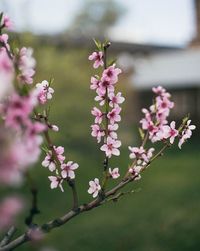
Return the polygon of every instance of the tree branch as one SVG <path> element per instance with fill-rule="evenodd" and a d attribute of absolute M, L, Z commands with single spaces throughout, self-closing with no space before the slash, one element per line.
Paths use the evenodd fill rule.
<path fill-rule="evenodd" d="M 40 227 L 38 227 L 38 230 L 43 232 L 46 233 L 50 231 L 55 228 L 59 227 L 63 225 L 76 216 L 82 213 L 93 209 L 100 206 L 106 202 L 106 198 L 107 198 L 112 195 L 113 195 L 127 184 L 131 182 L 135 179 L 135 175 L 122 181 L 116 186 L 112 189 L 105 193 L 105 199 L 101 200 L 98 198 L 92 201 L 87 204 L 83 204 L 76 209 L 78 210 L 72 210 L 67 213 L 61 217 L 48 222 L 44 224 Z M 0 251 L 7 251 L 15 249 L 17 247 L 22 245 L 22 244 L 31 240 L 31 231 L 29 228 L 29 230 L 8 244 L 2 247 L 0 247 Z"/>
<path fill-rule="evenodd" d="M 2 247 L 6 245 L 11 239 L 15 233 L 16 232 L 16 228 L 13 226 L 12 225 L 0 243 L 0 247 Z"/>

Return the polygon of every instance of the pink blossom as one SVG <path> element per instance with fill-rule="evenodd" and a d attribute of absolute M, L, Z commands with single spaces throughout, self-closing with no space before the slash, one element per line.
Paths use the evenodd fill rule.
<path fill-rule="evenodd" d="M 113 108 L 107 115 L 107 118 L 110 120 L 110 124 L 115 124 L 113 123 L 117 122 L 121 121 L 121 116 L 119 115 L 121 111 L 121 108 L 119 107 L 115 107 L 117 108 Z"/>
<path fill-rule="evenodd" d="M 105 102 L 106 96 L 104 92 L 102 94 L 100 87 L 97 91 L 97 95 L 98 94 L 95 98 L 95 101 L 100 102 L 99 105 L 102 106 L 106 103 Z"/>
<path fill-rule="evenodd" d="M 6 51 L 5 48 L 0 48 L 0 100 L 3 98 L 5 98 L 5 95 L 9 93 L 12 89 L 12 83 L 14 76 L 14 69 L 13 64 Z"/>
<path fill-rule="evenodd" d="M 58 187 L 58 185 L 63 193 L 64 191 L 64 190 L 62 186 L 63 179 L 61 177 L 57 176 L 48 176 L 48 177 L 51 182 L 50 186 L 52 190 L 53 189 L 54 189 Z"/>
<path fill-rule="evenodd" d="M 153 155 L 153 153 L 155 150 L 154 148 L 150 148 L 147 152 L 143 147 L 144 146 L 138 147 L 130 147 L 129 145 L 129 149 L 131 152 L 129 156 L 132 159 L 137 159 L 137 164 L 141 166 L 145 166 L 150 160 Z"/>
<path fill-rule="evenodd" d="M 55 171 L 56 170 L 56 166 L 55 161 L 53 158 L 52 154 L 47 154 L 45 158 L 42 162 L 42 166 L 47 167 L 48 167 L 51 172 Z"/>
<path fill-rule="evenodd" d="M 178 147 L 181 149 L 182 144 L 188 139 L 192 136 L 192 130 L 195 130 L 196 128 L 196 126 L 194 125 L 190 125 L 191 121 L 192 120 L 188 120 L 182 132 L 182 134 L 178 144 Z"/>
<path fill-rule="evenodd" d="M 117 125 L 119 124 L 112 124 L 114 125 L 110 124 L 108 126 L 108 136 L 109 136 L 114 139 L 117 139 L 117 135 L 116 131 L 117 131 L 119 126 Z"/>
<path fill-rule="evenodd" d="M 14 197 L 8 197 L 3 200 L 0 204 L 0 228 L 1 230 L 7 228 L 12 225 L 14 221 L 16 216 L 20 213 L 23 207 L 23 203 L 24 204 L 21 198 L 12 196 Z"/>
<path fill-rule="evenodd" d="M 92 195 L 94 199 L 96 197 L 97 197 L 98 194 L 101 189 L 101 187 L 99 183 L 99 179 L 97 178 L 95 178 L 94 181 L 90 181 L 89 184 L 90 188 L 89 186 L 88 193 L 90 194 L 94 194 Z"/>
<path fill-rule="evenodd" d="M 99 88 L 100 80 L 95 77 L 91 77 L 91 82 L 90 89 L 95 90 Z"/>
<path fill-rule="evenodd" d="M 109 168 L 109 173 L 113 179 L 116 179 L 120 176 L 119 172 L 119 168 L 114 168 L 112 171 L 111 168 Z"/>
<path fill-rule="evenodd" d="M 152 90 L 154 93 L 160 96 L 165 96 L 169 98 L 171 96 L 167 91 L 166 93 L 166 89 L 161 86 L 157 86 L 159 87 L 153 87 Z"/>
<path fill-rule="evenodd" d="M 111 137 L 107 137 L 106 142 L 100 149 L 105 152 L 106 156 L 110 158 L 113 155 L 118 156 L 120 155 L 120 151 L 117 149 L 121 146 L 121 142 L 118 140 L 112 139 Z"/>
<path fill-rule="evenodd" d="M 32 84 L 33 82 L 33 75 L 35 74 L 35 70 L 34 70 L 36 63 L 35 59 L 32 56 L 33 52 L 32 48 L 29 48 L 23 47 L 20 51 L 19 53 L 18 66 L 19 69 L 21 73 L 20 72 L 19 79 L 23 82 L 28 84 Z"/>
<path fill-rule="evenodd" d="M 129 173 L 133 175 L 134 177 L 135 175 L 134 180 L 140 180 L 141 178 L 140 172 L 141 172 L 143 167 L 139 166 L 136 166 L 129 168 Z"/>
<path fill-rule="evenodd" d="M 54 155 L 53 156 L 52 151 L 49 151 L 46 156 L 42 163 L 42 166 L 47 167 L 48 167 L 51 172 L 55 171 L 56 169 L 56 163 Z M 62 164 L 65 159 L 65 156 L 63 156 L 64 150 L 64 148 L 60 146 L 57 147 L 55 146 L 53 147 L 56 155 L 56 157 L 59 161 Z"/>
<path fill-rule="evenodd" d="M 24 97 L 17 95 L 19 94 L 15 93 L 11 95 L 5 108 L 5 122 L 6 126 L 16 129 L 20 128 L 20 126 L 23 126 L 28 124 L 30 120 L 29 119 L 29 115 L 32 111 L 33 110 L 33 106 L 31 97 L 23 96 Z"/>
<path fill-rule="evenodd" d="M 6 49 L 7 47 L 8 52 L 10 49 L 10 44 L 9 46 L 8 41 L 9 37 L 8 34 L 3 34 L 1 35 L 0 36 L 0 41 L 3 45 Z"/>
<path fill-rule="evenodd" d="M 52 95 L 54 92 L 53 88 L 50 87 L 48 81 L 44 80 L 40 83 L 36 84 L 36 90 L 38 94 L 37 97 L 38 95 L 38 100 L 40 104 L 45 104 L 47 101 L 48 100 L 52 99 Z"/>
<path fill-rule="evenodd" d="M 93 116 L 94 114 L 95 118 L 95 123 L 100 124 L 102 121 L 103 114 L 98 108 L 94 107 L 91 112 Z"/>
<path fill-rule="evenodd" d="M 101 51 L 97 52 L 94 52 L 90 55 L 88 59 L 90 60 L 94 60 L 94 62 L 93 67 L 95 68 L 99 68 L 97 67 L 102 66 L 104 65 L 103 58 L 103 52 Z"/>
<path fill-rule="evenodd" d="M 174 103 L 169 100 L 168 97 L 165 96 L 163 97 L 158 96 L 156 99 L 156 105 L 157 109 L 161 111 L 166 110 L 172 109 L 174 107 Z"/>
<path fill-rule="evenodd" d="M 62 173 L 61 171 L 62 178 L 65 178 L 63 179 L 67 178 L 74 179 L 75 177 L 74 169 L 75 170 L 80 166 L 76 163 L 73 163 L 73 161 L 68 161 L 67 164 L 63 164 L 61 165 Z"/>
<path fill-rule="evenodd" d="M 124 102 L 125 98 L 123 97 L 122 96 L 121 92 L 118 92 L 116 95 L 112 92 L 111 91 L 108 95 L 108 96 L 110 100 L 109 104 L 111 107 L 115 107 Z"/>
<path fill-rule="evenodd" d="M 122 72 L 121 69 L 117 68 L 115 68 L 115 64 L 111 66 L 110 66 L 106 69 L 103 71 L 103 78 L 107 78 L 111 83 L 112 81 L 112 84 L 115 84 L 118 80 L 118 75 Z"/>
<path fill-rule="evenodd" d="M 59 127 L 56 125 L 52 125 L 48 126 L 51 127 L 49 128 L 56 132 L 60 131 L 59 130 Z"/>
<path fill-rule="evenodd" d="M 106 92 L 114 92 L 114 88 L 113 84 L 110 80 L 110 79 L 106 77 L 102 77 L 100 82 L 99 84 L 99 88 L 97 89 L 99 93 L 100 91 L 101 95 L 106 94 Z"/>
<path fill-rule="evenodd" d="M 97 138 L 97 142 L 100 143 L 101 139 L 105 134 L 105 133 L 100 127 L 98 124 L 93 124 L 95 125 L 91 125 L 92 131 L 91 135 L 96 138 Z"/>
<path fill-rule="evenodd" d="M 162 127 L 163 133 L 163 138 L 165 139 L 170 138 L 170 143 L 173 144 L 175 139 L 178 135 L 178 130 L 175 129 L 175 121 L 172 121 L 170 124 L 170 126 L 166 125 Z"/>
<path fill-rule="evenodd" d="M 145 151 L 143 147 L 142 146 L 140 147 L 133 147 L 129 146 L 129 150 L 131 151 L 130 156 L 129 154 L 130 159 L 140 158 L 141 157 L 144 152 L 145 154 Z"/>
<path fill-rule="evenodd" d="M 2 18 L 2 26 L 8 29 L 12 28 L 13 24 L 8 16 L 4 14 Z"/>

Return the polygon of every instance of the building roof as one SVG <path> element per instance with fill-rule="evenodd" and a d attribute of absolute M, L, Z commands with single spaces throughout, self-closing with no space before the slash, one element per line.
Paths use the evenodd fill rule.
<path fill-rule="evenodd" d="M 161 85 L 172 88 L 176 88 L 196 86 L 200 86 L 200 48 L 189 48 L 191 49 L 173 51 L 166 53 L 159 53 L 153 54 L 147 57 L 140 59 L 140 61 L 135 64 L 133 79 L 134 86 L 138 89 L 149 89 L 156 85 Z"/>

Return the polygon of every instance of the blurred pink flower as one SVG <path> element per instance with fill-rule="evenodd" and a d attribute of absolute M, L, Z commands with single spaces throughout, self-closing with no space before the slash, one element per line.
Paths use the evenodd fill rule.
<path fill-rule="evenodd" d="M 12 196 L 14 197 L 8 197 L 3 200 L 0 204 L 0 228 L 1 230 L 7 228 L 13 224 L 17 215 L 21 212 L 22 209 L 24 204 L 21 198 Z"/>

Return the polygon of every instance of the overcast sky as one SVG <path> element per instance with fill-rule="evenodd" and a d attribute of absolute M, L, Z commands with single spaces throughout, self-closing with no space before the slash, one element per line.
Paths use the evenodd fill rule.
<path fill-rule="evenodd" d="M 112 28 L 111 32 L 113 39 L 132 42 L 155 43 L 172 44 L 181 45 L 189 42 L 194 35 L 195 30 L 194 23 L 195 20 L 193 6 L 193 0 L 117 0 L 120 4 L 124 6 L 127 11 L 121 20 Z M 60 32 L 68 26 L 84 0 L 0 0 L 0 9 L 7 12 L 11 17 L 17 30 L 30 30 L 35 33 L 53 33 Z"/>

